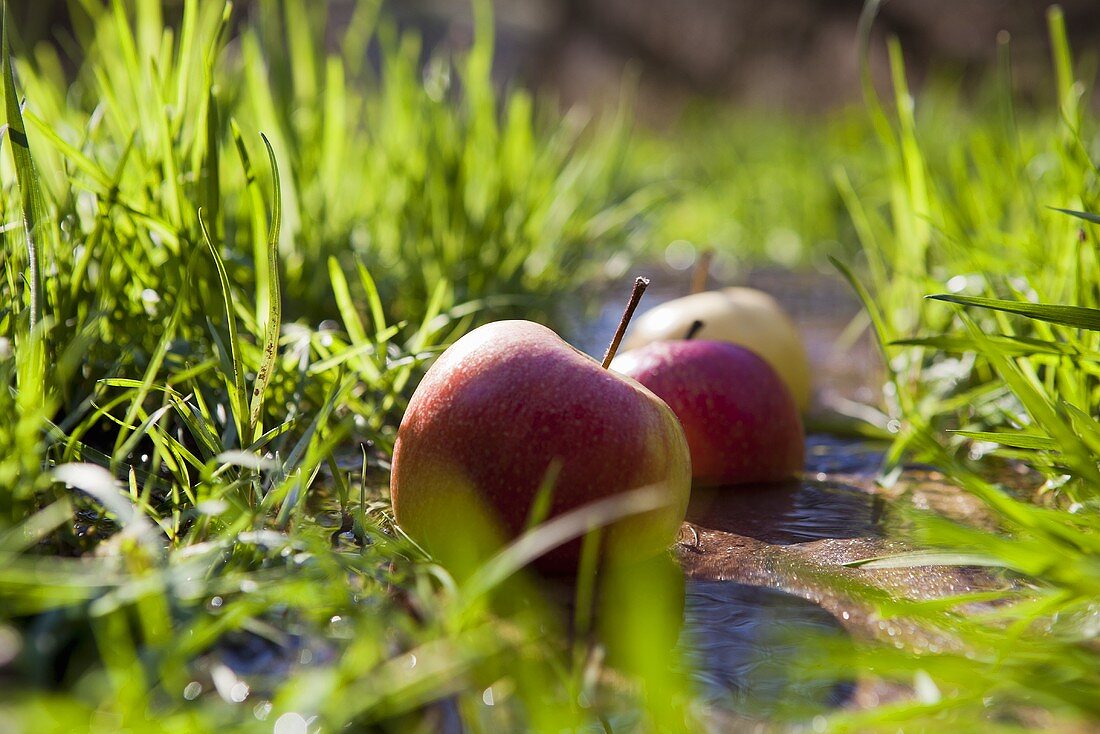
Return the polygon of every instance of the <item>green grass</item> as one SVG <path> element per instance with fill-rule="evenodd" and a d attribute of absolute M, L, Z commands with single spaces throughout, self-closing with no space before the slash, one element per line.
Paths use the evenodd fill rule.
<path fill-rule="evenodd" d="M 470 51 L 433 57 L 422 75 L 420 42 L 378 15 L 378 3 L 362 2 L 346 29 L 329 28 L 318 2 L 254 3 L 247 16 L 221 3 L 185 1 L 167 24 L 159 1 L 89 2 L 74 6 L 74 36 L 60 47 L 3 48 L 2 271 L 0 282 L 0 662 L 2 718 L 18 731 L 271 729 L 275 722 L 412 731 L 453 715 L 486 732 L 520 724 L 546 730 L 594 724 L 617 711 L 660 717 L 685 705 L 685 696 L 652 697 L 634 685 L 608 689 L 590 661 L 586 637 L 569 646 L 538 589 L 514 589 L 518 549 L 505 554 L 469 585 L 454 580 L 393 528 L 382 490 L 397 420 L 427 358 L 479 321 L 519 312 L 549 315 L 577 283 L 602 273 L 608 253 L 622 251 L 650 194 L 630 195 L 622 182 L 623 120 L 595 123 L 548 114 L 522 89 L 500 93 L 491 81 L 492 20 L 487 3 L 477 3 L 477 37 Z M 245 687 L 222 658 L 244 642 L 282 657 Z M 528 540 L 536 551 L 562 539 L 545 533 Z M 343 34 L 333 48 L 323 43 L 327 29 Z M 664 673 L 663 694 L 679 685 Z M 650 602 L 636 605 L 642 625 Z"/>
<path fill-rule="evenodd" d="M 167 23 L 155 0 L 74 2 L 74 36 L 60 46 L 22 47 L 18 28 L 7 28 L 2 52 L 3 124 L 0 182 L 0 722 L 21 731 L 267 730 L 276 725 L 428 732 L 457 719 L 469 730 L 699 730 L 699 695 L 685 665 L 669 670 L 663 645 L 677 633 L 679 571 L 658 563 L 602 581 L 612 594 L 594 598 L 591 584 L 559 590 L 514 572 L 534 553 L 586 528 L 577 518 L 539 527 L 466 580 L 453 578 L 393 527 L 383 489 L 396 423 L 426 361 L 477 322 L 517 313 L 552 319 L 584 283 L 683 239 L 742 261 L 824 265 L 832 254 L 861 297 L 888 366 L 879 430 L 895 434 L 882 481 L 911 459 L 930 461 L 990 508 L 1000 527 L 991 533 L 921 514 L 906 515 L 906 539 L 930 551 L 869 561 L 871 565 L 981 564 L 1001 575 L 1005 591 L 982 595 L 987 611 L 963 610 L 972 595 L 922 604 L 826 573 L 821 578 L 886 616 L 904 616 L 963 641 L 966 652 L 903 648 L 873 640 L 807 657 L 802 676 L 869 675 L 915 687 L 920 697 L 864 712 L 782 711 L 841 731 L 1063 727 L 1100 719 L 1095 599 L 1100 595 L 1100 424 L 1097 133 L 1057 12 L 1051 15 L 1056 97 L 1046 109 L 1017 108 L 1004 72 L 975 103 L 939 86 L 911 98 L 896 48 L 892 97 L 868 96 L 869 110 L 812 119 L 702 110 L 671 138 L 627 137 L 628 110 L 606 122 L 559 116 L 519 89 L 500 91 L 491 80 L 492 22 L 487 3 L 476 3 L 477 40 L 467 53 L 437 52 L 422 69 L 419 39 L 396 31 L 373 2 L 361 2 L 346 29 L 328 28 L 320 2 L 258 2 L 246 13 L 214 2 L 183 2 Z M 1024 494 L 991 478 L 1005 460 L 1033 468 L 1039 490 Z M 264 666 L 238 680 L 233 663 L 264 660 Z M 609 599 L 623 599 L 614 612 L 592 613 Z M 569 619 L 557 597 L 572 594 Z"/>
<path fill-rule="evenodd" d="M 1063 235 L 1075 231 L 1074 223 L 1047 211 L 1071 191 L 1080 198 L 1089 171 L 1087 150 L 1096 147 L 1085 129 L 1075 139 L 1055 100 L 1048 106 L 1016 103 L 1005 59 L 999 68 L 970 89 L 951 76 L 930 76 L 912 108 L 894 98 L 812 114 L 696 103 L 665 133 L 636 135 L 628 159 L 633 179 L 664 188 L 671 200 L 646 221 L 652 254 L 662 256 L 670 243 L 684 240 L 698 250 L 713 249 L 733 267 L 766 265 L 834 271 L 827 258 L 837 256 L 849 260 L 867 251 L 857 268 L 881 279 L 882 261 L 901 261 L 900 247 L 915 257 L 908 263 L 913 272 L 942 283 L 954 276 L 1004 273 L 1009 268 L 1000 257 L 1007 251 L 1029 258 L 1021 266 L 1045 265 L 1044 251 L 1034 234 Z M 911 99 L 898 48 L 894 81 L 903 99 Z M 936 237 L 943 245 L 929 260 L 922 257 L 920 241 Z M 900 309 L 909 330 L 915 322 L 914 304 L 907 294 Z M 1083 94 L 1087 87 L 1070 83 L 1065 94 Z M 1081 102 L 1072 109 L 1086 121 L 1088 105 Z M 682 258 L 681 247 L 671 248 L 670 262 Z M 979 253 L 963 252 L 970 244 L 981 248 Z"/>
<path fill-rule="evenodd" d="M 952 481 L 984 502 L 999 523 L 998 532 L 986 532 L 927 515 L 913 518 L 916 542 L 943 551 L 942 562 L 1002 568 L 1007 585 L 994 611 L 955 616 L 946 627 L 966 645 L 966 654 L 910 654 L 869 646 L 863 662 L 878 674 L 901 681 L 922 675 L 934 693 L 928 700 L 836 719 L 838 729 L 940 726 L 967 728 L 1082 725 L 1100 719 L 1096 606 L 1100 584 L 1100 494 L 1097 347 L 1098 266 L 1093 212 L 1098 208 L 1096 128 L 1085 84 L 1076 80 L 1062 13 L 1053 8 L 1049 15 L 1056 95 L 1049 110 L 1017 110 L 1012 98 L 1006 45 L 994 113 L 983 117 L 922 118 L 921 100 L 909 96 L 898 47 L 891 47 L 895 98 L 887 104 L 868 92 L 871 115 L 886 162 L 888 197 L 879 203 L 855 192 L 849 170 L 836 171 L 860 239 L 862 259 L 857 272 L 837 263 L 859 293 L 885 356 L 888 378 L 882 424 L 897 434 L 883 471 L 888 482 L 905 460 L 926 460 L 943 469 Z M 992 482 L 988 469 L 1002 461 L 1018 461 L 1035 472 L 1030 492 Z M 927 564 L 927 557 L 916 555 L 887 560 L 901 566 Z"/>
<path fill-rule="evenodd" d="M 691 114 L 669 135 L 634 146 L 633 171 L 641 180 L 671 179 L 674 201 L 649 221 L 654 255 L 681 260 L 685 248 L 668 243 L 684 239 L 697 249 L 712 248 L 729 264 L 838 268 L 864 304 L 863 319 L 882 349 L 887 379 L 876 429 L 893 437 L 880 481 L 891 486 L 910 461 L 929 462 L 986 505 L 999 526 L 995 533 L 896 508 L 906 519 L 901 536 L 923 551 L 870 562 L 904 568 L 938 564 L 987 566 L 1005 583 L 989 612 L 963 611 L 968 595 L 951 602 L 905 603 L 837 576 L 828 581 L 887 617 L 901 616 L 942 631 L 967 647 L 964 655 L 861 641 L 854 657 L 837 650 L 828 669 L 840 673 L 856 670 L 913 688 L 920 694 L 911 701 L 827 718 L 828 727 L 839 731 L 976 730 L 1085 726 L 1100 719 L 1096 603 L 1100 589 L 1100 333 L 1100 215 L 1100 138 L 1090 97 L 1092 66 L 1076 63 L 1066 40 L 1065 19 L 1056 7 L 1049 14 L 1052 61 L 1051 99 L 1040 106 L 1019 105 L 1014 96 L 1009 44 L 999 44 L 1000 66 L 975 96 L 935 79 L 919 94 L 910 91 L 899 45 L 890 42 L 892 87 L 884 97 L 865 81 L 866 108 L 808 118 L 703 107 Z M 1028 490 L 1000 482 L 1007 461 L 1029 469 Z M 869 2 L 864 16 L 863 43 L 879 3 Z"/>

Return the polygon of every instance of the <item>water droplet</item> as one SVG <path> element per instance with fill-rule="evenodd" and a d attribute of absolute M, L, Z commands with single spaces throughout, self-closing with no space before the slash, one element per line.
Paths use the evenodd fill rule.
<path fill-rule="evenodd" d="M 922 703 L 928 705 L 934 705 L 940 702 L 941 697 L 941 693 L 932 678 L 924 670 L 917 670 L 914 676 L 914 689 L 918 699 Z"/>
<path fill-rule="evenodd" d="M 257 720 L 266 720 L 270 713 L 273 707 L 271 701 L 262 701 L 256 705 L 253 710 L 253 714 Z"/>
<path fill-rule="evenodd" d="M 294 712 L 290 712 L 280 716 L 275 722 L 273 730 L 274 734 L 306 734 L 308 727 L 306 719 L 301 714 Z"/>
<path fill-rule="evenodd" d="M 248 685 L 242 681 L 238 681 L 230 690 L 229 698 L 232 702 L 239 703 L 244 701 L 248 696 L 250 692 L 250 689 Z"/>

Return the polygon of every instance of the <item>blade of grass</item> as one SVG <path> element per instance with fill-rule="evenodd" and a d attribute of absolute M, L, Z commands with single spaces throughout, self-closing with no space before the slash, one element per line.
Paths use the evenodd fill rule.
<path fill-rule="evenodd" d="M 223 260 L 211 237 L 204 220 L 203 213 L 199 210 L 198 215 L 199 226 L 217 270 L 221 291 L 228 332 L 228 344 L 232 373 L 226 377 L 234 426 L 237 432 L 238 445 L 247 445 L 246 437 L 251 437 L 251 432 L 246 433 L 245 420 L 247 413 L 246 391 L 243 365 L 239 350 L 239 338 L 231 286 Z"/>
<path fill-rule="evenodd" d="M 927 295 L 928 299 L 1010 313 L 1045 322 L 1100 332 L 1100 309 L 1077 306 L 1020 302 L 1008 300 L 945 294 Z"/>
<path fill-rule="evenodd" d="M 1056 450 L 1059 446 L 1051 437 L 1014 432 L 992 431 L 975 431 L 957 430 L 950 433 L 976 440 L 996 443 L 1006 446 L 1025 449 L 1048 450 Z"/>
<path fill-rule="evenodd" d="M 23 225 L 29 272 L 29 313 L 30 329 L 34 329 L 42 313 L 43 284 L 42 257 L 49 252 L 56 252 L 59 247 L 57 233 L 52 226 L 31 152 L 16 89 L 9 38 L 7 5 L 6 0 L 0 8 L 2 23 L 0 31 L 0 80 L 4 87 L 4 129 L 15 163 L 15 171 L 21 195 L 20 215 Z"/>
<path fill-rule="evenodd" d="M 263 140 L 267 149 L 272 170 L 274 186 L 271 224 L 267 252 L 267 261 L 269 292 L 269 310 L 264 327 L 264 348 L 254 385 L 250 413 L 250 442 L 255 440 L 263 433 L 262 412 L 264 395 L 276 364 L 282 309 L 279 270 L 278 245 L 280 236 L 281 193 L 278 166 L 274 152 L 267 138 L 263 135 Z"/>

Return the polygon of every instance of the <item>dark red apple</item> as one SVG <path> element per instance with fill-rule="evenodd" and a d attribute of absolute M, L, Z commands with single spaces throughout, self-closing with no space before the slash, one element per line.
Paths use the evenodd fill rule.
<path fill-rule="evenodd" d="M 798 408 L 785 383 L 761 357 L 748 349 L 726 342 L 703 340 L 681 340 L 653 343 L 620 355 L 612 362 L 612 368 L 639 381 L 665 401 L 680 420 L 689 443 L 694 481 L 702 485 L 714 485 L 778 481 L 792 477 L 802 470 L 804 463 L 804 432 Z"/>
<path fill-rule="evenodd" d="M 566 343 L 549 328 L 527 321 L 501 321 L 476 328 L 445 351 L 427 373 L 413 395 L 398 431 L 392 464 L 391 489 L 395 518 L 402 529 L 447 565 L 475 565 L 500 544 L 520 534 L 527 525 L 541 487 L 548 477 L 553 480 L 549 517 L 639 488 L 657 486 L 667 501 L 658 509 L 616 520 L 603 534 L 604 555 L 629 560 L 655 555 L 672 544 L 683 519 L 690 489 L 691 473 L 687 441 L 675 415 L 657 396 L 631 379 L 610 371 Z M 581 542 L 575 540 L 545 555 L 537 565 L 546 572 L 568 572 L 576 570 Z"/>
<path fill-rule="evenodd" d="M 805 413 L 811 401 L 812 387 L 812 370 L 798 329 L 775 298 L 759 290 L 743 287 L 730 287 L 717 291 L 699 292 L 663 303 L 641 314 L 634 324 L 624 346 L 629 350 L 639 348 L 650 342 L 683 339 L 694 322 L 703 322 L 696 335 L 701 339 L 730 342 L 749 349 L 763 358 L 785 382 L 801 412 Z"/>

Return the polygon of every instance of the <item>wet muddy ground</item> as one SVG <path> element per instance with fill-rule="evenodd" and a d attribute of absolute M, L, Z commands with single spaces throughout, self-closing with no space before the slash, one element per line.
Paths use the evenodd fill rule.
<path fill-rule="evenodd" d="M 766 486 L 717 488 L 695 493 L 675 552 L 687 579 L 684 644 L 701 665 L 698 675 L 723 708 L 767 714 L 774 706 L 828 707 L 833 706 L 869 707 L 910 695 L 907 690 L 872 680 L 795 680 L 793 670 L 821 644 L 823 635 L 834 642 L 874 638 L 920 651 L 952 650 L 958 643 L 937 630 L 910 623 L 904 617 L 880 618 L 869 603 L 878 596 L 922 600 L 1003 587 L 1005 582 L 982 568 L 935 566 L 870 570 L 845 564 L 914 549 L 895 539 L 904 506 L 919 505 L 931 493 L 935 502 L 949 495 L 954 502 L 973 502 L 923 468 L 908 471 L 888 494 L 875 483 L 878 455 L 864 444 L 812 434 L 807 441 L 807 473 L 801 481 Z"/>

